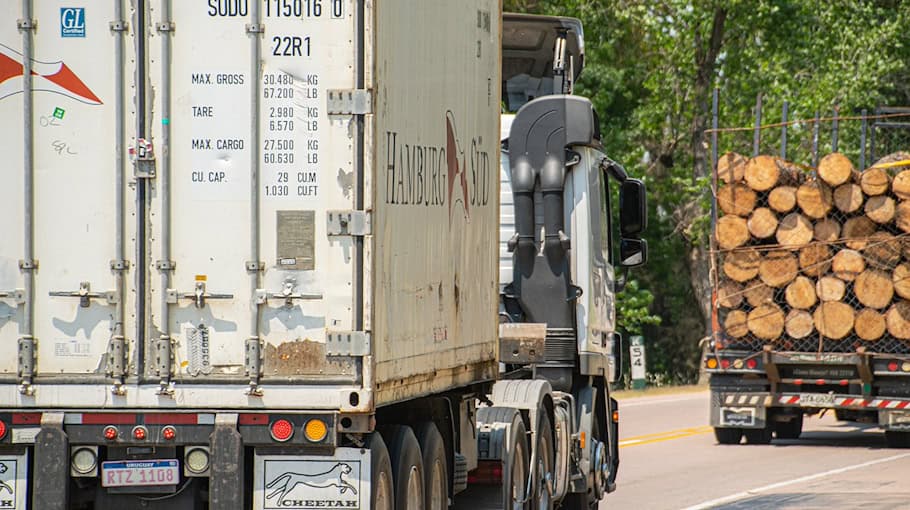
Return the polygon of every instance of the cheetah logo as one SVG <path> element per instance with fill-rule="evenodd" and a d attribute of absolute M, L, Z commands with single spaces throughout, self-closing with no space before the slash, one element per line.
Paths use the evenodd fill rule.
<path fill-rule="evenodd" d="M 282 505 L 285 497 L 300 485 L 316 488 L 327 488 L 334 487 L 338 488 L 340 494 L 345 494 L 348 490 L 353 494 L 357 494 L 357 489 L 343 478 L 351 473 L 352 467 L 345 463 L 337 463 L 330 470 L 316 474 L 287 472 L 277 477 L 267 485 L 267 489 L 275 489 L 265 499 L 271 499 L 277 497 L 278 506 Z"/>

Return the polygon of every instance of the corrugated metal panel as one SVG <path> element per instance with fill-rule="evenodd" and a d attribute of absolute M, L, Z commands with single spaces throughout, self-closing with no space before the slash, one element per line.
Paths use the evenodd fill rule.
<path fill-rule="evenodd" d="M 500 28 L 499 1 L 491 0 L 410 2 L 387 0 L 376 5 L 376 178 L 374 182 L 374 330 L 378 404 L 494 376 L 496 365 L 497 250 L 499 233 L 498 181 L 500 78 Z"/>

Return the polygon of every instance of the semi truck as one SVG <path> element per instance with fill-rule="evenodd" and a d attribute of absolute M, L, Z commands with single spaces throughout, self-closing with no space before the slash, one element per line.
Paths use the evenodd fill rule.
<path fill-rule="evenodd" d="M 910 379 L 908 315 L 906 221 L 882 208 L 906 209 L 900 182 L 908 177 L 910 162 L 903 145 L 891 147 L 892 153 L 876 160 L 875 132 L 886 146 L 889 138 L 905 143 L 906 122 L 889 118 L 906 112 L 902 109 L 878 111 L 869 117 L 864 109 L 861 120 L 833 118 L 829 154 L 819 154 L 819 118 L 814 120 L 812 151 L 803 163 L 787 161 L 787 102 L 783 105 L 784 122 L 775 126 L 761 126 L 761 97 L 757 105 L 752 157 L 729 152 L 718 157 L 717 96 L 715 91 L 715 129 L 713 136 L 714 190 L 712 285 L 712 331 L 702 364 L 710 378 L 710 421 L 719 444 L 768 444 L 774 439 L 795 440 L 801 436 L 805 417 L 831 413 L 839 420 L 879 425 L 889 448 L 910 448 Z M 771 127 L 781 129 L 779 156 L 761 144 L 761 131 Z M 838 152 L 838 128 L 845 139 L 860 142 L 859 151 L 847 146 L 850 156 Z M 747 228 L 741 241 L 732 241 L 737 222 Z M 763 184 L 757 185 L 756 174 L 771 170 Z M 759 223 L 772 226 L 762 234 Z M 759 222 L 760 214 L 774 222 Z"/>
<path fill-rule="evenodd" d="M 68 3 L 51 0 L 25 0 L 0 6 L 0 154 L 0 443 L 0 506 L 38 510 L 71 508 L 446 509 L 470 486 L 492 488 L 493 508 L 592 508 L 616 486 L 618 408 L 608 389 L 620 372 L 621 340 L 616 331 L 614 266 L 636 267 L 646 260 L 644 186 L 603 154 L 595 112 L 587 99 L 571 94 L 583 66 L 583 32 L 577 19 L 502 15 L 500 1 L 310 0 L 144 0 Z"/>

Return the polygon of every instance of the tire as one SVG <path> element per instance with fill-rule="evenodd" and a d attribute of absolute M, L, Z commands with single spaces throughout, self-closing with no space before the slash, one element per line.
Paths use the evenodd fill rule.
<path fill-rule="evenodd" d="M 553 480 L 555 457 L 553 445 L 553 432 L 548 415 L 543 410 L 540 414 L 537 441 L 537 462 L 533 487 L 532 508 L 536 510 L 553 510 L 554 506 L 551 494 L 546 482 L 549 474 L 549 479 Z"/>
<path fill-rule="evenodd" d="M 901 449 L 910 448 L 910 432 L 886 430 L 885 435 L 886 443 L 889 448 L 899 448 Z"/>
<path fill-rule="evenodd" d="M 760 429 L 744 429 L 743 432 L 747 444 L 754 445 L 765 445 L 770 444 L 772 437 L 772 430 L 768 425 L 764 428 Z"/>
<path fill-rule="evenodd" d="M 379 433 L 374 433 L 370 435 L 369 448 L 371 452 L 371 471 L 373 480 L 371 486 L 371 508 L 374 510 L 394 510 L 394 496 L 393 473 L 389 454 L 384 441 Z"/>
<path fill-rule="evenodd" d="M 425 510 L 447 510 L 449 502 L 449 496 L 448 492 L 449 484 L 446 455 L 443 439 L 435 423 L 431 422 L 424 422 L 417 426 L 417 438 L 422 454 L 422 461 L 425 473 L 424 481 L 425 495 Z"/>
<path fill-rule="evenodd" d="M 528 473 L 529 463 L 529 448 L 527 440 L 527 429 L 520 415 L 516 414 L 513 418 L 511 425 L 511 431 L 509 441 L 512 454 L 509 458 L 510 464 L 503 466 L 502 495 L 503 509 L 512 510 L 516 508 L 516 501 L 520 501 L 524 496 Z M 526 510 L 530 508 L 530 504 L 526 504 L 521 507 Z"/>
<path fill-rule="evenodd" d="M 714 427 L 714 434 L 718 444 L 729 445 L 740 444 L 743 434 L 743 429 L 735 428 L 726 428 Z"/>
<path fill-rule="evenodd" d="M 424 479 L 424 471 L 419 444 L 411 428 L 407 426 L 394 425 L 384 430 L 383 435 L 389 447 L 393 477 L 396 510 L 423 510 L 425 502 Z"/>
<path fill-rule="evenodd" d="M 803 414 L 798 414 L 790 422 L 779 422 L 775 423 L 775 436 L 779 439 L 798 439 L 801 434 L 803 423 Z"/>

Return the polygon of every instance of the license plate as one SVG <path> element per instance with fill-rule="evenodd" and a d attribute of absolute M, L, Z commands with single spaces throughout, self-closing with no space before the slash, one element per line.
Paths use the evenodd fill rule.
<path fill-rule="evenodd" d="M 131 461 L 108 461 L 102 463 L 102 487 L 110 487 L 149 486 L 176 485 L 179 481 L 179 464 L 177 460 L 168 459 L 167 460 Z"/>
<path fill-rule="evenodd" d="M 807 394 L 800 394 L 799 406 L 804 407 L 834 407 L 835 403 L 834 394 L 809 393 Z"/>

